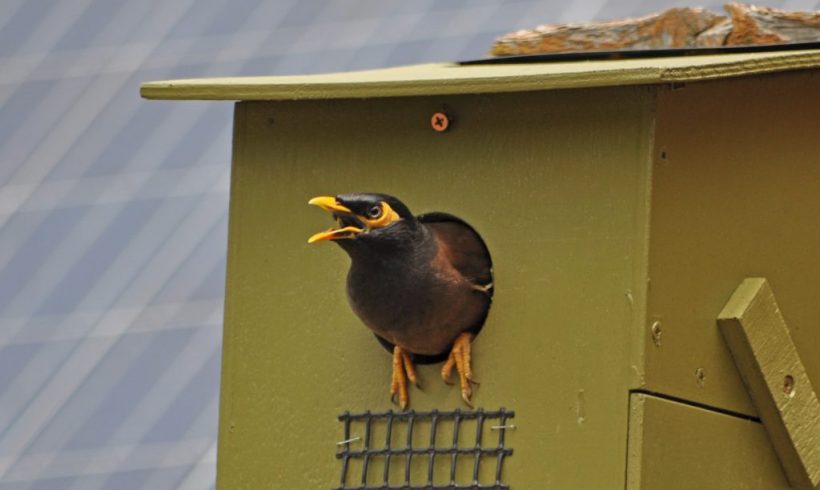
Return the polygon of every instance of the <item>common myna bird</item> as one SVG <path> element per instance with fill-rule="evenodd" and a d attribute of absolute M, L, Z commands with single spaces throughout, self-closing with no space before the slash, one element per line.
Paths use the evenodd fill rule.
<path fill-rule="evenodd" d="M 311 198 L 309 203 L 332 213 L 339 226 L 311 236 L 307 242 L 335 241 L 349 254 L 351 263 L 347 278 L 347 296 L 354 312 L 392 354 L 391 400 L 397 395 L 402 410 L 409 404 L 408 380 L 419 386 L 414 364 L 446 361 L 441 370 L 441 376 L 447 383 L 454 366 L 459 374 L 462 399 L 471 407 L 472 378 L 470 346 L 472 341 L 483 325 L 488 313 L 493 293 L 491 257 L 485 244 L 476 231 L 464 221 L 450 214 L 436 212 L 415 216 L 399 199 L 385 194 L 359 193 Z"/>

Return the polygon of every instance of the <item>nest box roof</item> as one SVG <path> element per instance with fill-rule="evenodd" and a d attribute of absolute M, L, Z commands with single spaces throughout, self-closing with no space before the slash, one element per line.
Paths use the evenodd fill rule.
<path fill-rule="evenodd" d="M 493 93 L 608 86 L 686 82 L 820 67 L 820 49 L 611 60 L 481 64 L 469 65 L 454 63 L 430 64 L 353 72 L 313 75 L 192 79 L 148 82 L 141 86 L 141 96 L 150 99 L 199 100 L 282 100 L 358 98 L 475 93 Z"/>

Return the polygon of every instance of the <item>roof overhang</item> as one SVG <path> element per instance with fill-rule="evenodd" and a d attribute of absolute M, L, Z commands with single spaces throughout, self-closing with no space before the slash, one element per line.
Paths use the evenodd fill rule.
<path fill-rule="evenodd" d="M 608 60 L 468 65 L 453 63 L 428 64 L 364 71 L 313 75 L 191 79 L 148 82 L 141 86 L 141 96 L 150 99 L 187 100 L 287 100 L 361 98 L 478 93 L 495 93 L 610 86 L 689 82 L 820 67 L 820 49 L 805 50 Z"/>

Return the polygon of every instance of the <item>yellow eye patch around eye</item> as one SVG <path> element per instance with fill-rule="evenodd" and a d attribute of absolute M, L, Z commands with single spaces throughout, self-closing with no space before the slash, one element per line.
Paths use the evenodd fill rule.
<path fill-rule="evenodd" d="M 361 217 L 369 228 L 381 228 L 401 219 L 399 215 L 387 203 L 382 201 L 381 204 L 382 210 L 381 217 L 374 219 L 369 219 Z"/>

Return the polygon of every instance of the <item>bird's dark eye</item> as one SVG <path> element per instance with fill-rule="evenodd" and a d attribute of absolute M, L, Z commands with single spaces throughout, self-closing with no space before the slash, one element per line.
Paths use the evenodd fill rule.
<path fill-rule="evenodd" d="M 382 208 L 379 204 L 368 209 L 367 214 L 368 218 L 373 219 L 378 219 L 382 214 Z"/>

